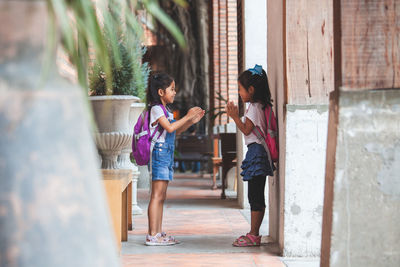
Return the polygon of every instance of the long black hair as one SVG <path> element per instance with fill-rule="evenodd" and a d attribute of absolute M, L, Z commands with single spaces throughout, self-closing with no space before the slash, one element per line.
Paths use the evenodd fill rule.
<path fill-rule="evenodd" d="M 238 80 L 243 87 L 248 91 L 249 87 L 252 86 L 254 87 L 254 93 L 251 100 L 253 102 L 259 102 L 263 105 L 263 109 L 264 109 L 268 106 L 266 105 L 272 106 L 271 92 L 270 91 L 268 80 L 266 72 L 262 69 L 262 75 L 255 74 L 248 70 L 246 70 L 239 76 Z"/>
<path fill-rule="evenodd" d="M 159 89 L 166 90 L 171 84 L 174 80 L 172 77 L 167 74 L 163 72 L 155 72 L 150 75 L 148 83 L 148 88 L 146 96 L 146 105 L 149 110 L 152 106 L 159 104 L 161 104 L 161 100 L 159 95 L 158 92 Z"/>

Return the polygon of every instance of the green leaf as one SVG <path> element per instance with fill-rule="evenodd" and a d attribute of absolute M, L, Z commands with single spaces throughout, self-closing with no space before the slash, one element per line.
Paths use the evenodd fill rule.
<path fill-rule="evenodd" d="M 211 120 L 214 121 L 217 117 L 222 115 L 226 113 L 225 111 L 221 111 L 217 113 L 212 116 L 211 115 Z"/>
<path fill-rule="evenodd" d="M 41 71 L 41 79 L 40 84 L 43 85 L 45 81 L 48 77 L 51 66 L 53 59 L 54 52 L 56 48 L 56 41 L 57 43 L 56 34 L 56 25 L 53 23 L 48 23 L 47 33 L 48 39 L 47 37 L 46 47 L 43 66 L 44 66 Z M 55 16 L 54 11 L 53 13 L 49 7 L 49 16 L 51 21 L 55 20 Z"/>
<path fill-rule="evenodd" d="M 111 94 L 114 83 L 120 83 L 133 77 L 134 81 L 130 82 L 121 90 L 126 93 L 134 93 L 144 98 L 149 72 L 149 65 L 140 63 L 144 53 L 142 48 L 143 34 L 143 29 L 135 14 L 134 9 L 138 7 L 145 7 L 150 14 L 163 24 L 182 47 L 186 46 L 183 34 L 177 26 L 161 8 L 156 0 L 98 0 L 94 1 L 82 0 L 47 0 L 50 17 L 49 35 L 45 60 L 46 64 L 42 72 L 47 73 L 50 68 L 53 52 L 59 34 L 62 45 L 69 59 L 76 69 L 79 82 L 83 88 L 87 88 L 87 72 L 88 66 L 92 66 L 89 75 L 90 86 L 103 86 L 103 94 Z M 126 62 L 119 45 L 124 42 L 127 53 L 131 59 Z M 178 4 L 185 7 L 187 1 L 179 0 L 173 0 Z M 93 53 L 96 60 L 92 64 L 88 63 L 93 59 Z"/>
<path fill-rule="evenodd" d="M 184 0 L 174 0 L 175 3 L 180 6 L 186 8 L 188 5 L 186 1 Z"/>
<path fill-rule="evenodd" d="M 216 99 L 226 103 L 228 103 L 228 100 L 225 99 L 220 92 L 215 93 L 217 94 L 217 95 Z"/>
<path fill-rule="evenodd" d="M 48 0 L 48 4 L 50 12 L 54 15 L 51 17 L 55 20 L 57 20 L 60 27 L 61 32 L 64 45 L 66 50 L 71 54 L 74 49 L 74 34 L 68 17 L 66 14 L 68 13 L 68 9 L 66 5 L 65 1 L 52 0 Z"/>
<path fill-rule="evenodd" d="M 215 107 L 213 110 L 225 109 L 225 106 L 218 106 L 220 107 Z"/>

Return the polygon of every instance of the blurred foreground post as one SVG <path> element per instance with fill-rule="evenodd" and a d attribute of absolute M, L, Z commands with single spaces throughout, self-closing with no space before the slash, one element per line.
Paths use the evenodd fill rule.
<path fill-rule="evenodd" d="M 119 266 L 117 251 L 112 232 L 94 143 L 90 133 L 85 95 L 81 89 L 68 83 L 57 75 L 55 64 L 50 66 L 49 78 L 40 86 L 42 63 L 47 32 L 48 11 L 45 1 L 1 1 L 0 6 L 0 181 L 0 266 Z"/>

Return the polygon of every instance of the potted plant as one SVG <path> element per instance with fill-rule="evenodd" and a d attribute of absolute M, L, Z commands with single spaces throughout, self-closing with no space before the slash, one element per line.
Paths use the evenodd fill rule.
<path fill-rule="evenodd" d="M 97 132 L 95 136 L 97 145 L 102 158 L 102 169 L 117 169 L 126 164 L 124 152 L 123 160 L 118 163 L 117 158 L 121 153 L 122 149 L 130 146 L 132 135 L 132 127 L 129 121 L 129 114 L 132 103 L 137 102 L 144 98 L 147 77 L 149 72 L 147 65 L 141 63 L 143 51 L 139 37 L 129 38 L 130 42 L 128 44 L 128 38 L 125 31 L 118 34 L 118 51 L 121 56 L 121 61 L 113 55 L 112 47 L 107 45 L 112 68 L 111 75 L 107 75 L 102 67 L 95 61 L 89 72 L 90 90 L 90 97 L 97 126 Z M 108 37 L 108 32 L 104 30 L 103 35 L 107 41 L 110 41 Z M 110 78 L 111 82 L 111 89 L 110 91 L 107 82 Z M 127 157 L 129 162 L 129 152 Z"/>
<path fill-rule="evenodd" d="M 111 61 L 112 70 L 111 72 L 112 86 L 111 95 L 107 95 L 109 92 L 106 79 L 110 79 L 99 64 L 95 63 L 90 70 L 89 74 L 90 88 L 90 98 L 98 128 L 95 137 L 96 142 L 99 152 L 102 157 L 102 163 L 101 167 L 104 169 L 127 169 L 132 170 L 132 214 L 142 214 L 142 210 L 137 204 L 137 184 L 139 176 L 138 167 L 131 163 L 130 158 L 133 128 L 133 124 L 137 117 L 133 103 L 139 104 L 140 100 L 144 100 L 148 76 L 150 71 L 146 63 L 142 63 L 142 57 L 145 51 L 141 44 L 140 31 L 131 32 L 129 35 L 126 29 L 119 29 L 118 38 L 118 48 L 121 59 L 120 63 L 113 55 L 112 47 L 108 45 L 108 51 Z M 105 30 L 103 34 L 106 40 L 108 40 L 108 32 Z"/>
<path fill-rule="evenodd" d="M 90 128 L 86 94 L 86 70 L 91 46 L 108 74 L 111 69 L 103 40 L 93 1 L 73 0 L 41 0 L 37 1 L 25 0 L 0 0 L 0 135 L 0 174 L 0 226 L 0 242 L 4 249 L 0 250 L 0 266 L 7 266 L 105 266 L 120 266 L 111 230 L 105 198 Z M 78 79 L 84 90 L 62 78 L 57 72 L 56 59 L 56 48 L 61 42 L 72 64 L 77 69 Z M 112 28 L 106 10 L 103 14 L 102 25 Z M 99 5 L 104 1 L 96 0 Z M 116 47 L 114 40 L 112 46 Z"/>

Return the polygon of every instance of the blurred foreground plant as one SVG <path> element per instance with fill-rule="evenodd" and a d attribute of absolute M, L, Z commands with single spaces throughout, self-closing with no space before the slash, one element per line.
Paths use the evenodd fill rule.
<path fill-rule="evenodd" d="M 140 33 L 141 26 L 135 14 L 135 10 L 144 9 L 164 26 L 174 37 L 183 49 L 186 45 L 182 32 L 164 11 L 160 7 L 157 0 L 98 0 L 94 1 L 84 0 L 47 0 L 50 17 L 48 45 L 46 60 L 50 62 L 53 56 L 53 52 L 59 38 L 61 39 L 61 43 L 69 58 L 72 64 L 76 69 L 80 85 L 84 88 L 88 88 L 87 72 L 92 50 L 98 65 L 108 77 L 112 77 L 113 61 L 116 66 L 122 66 L 122 59 L 120 41 L 118 34 L 121 28 L 125 28 L 127 41 L 135 34 L 143 39 L 143 34 Z M 106 79 L 107 94 L 111 94 L 113 88 L 112 79 Z M 185 5 L 185 1 L 181 1 L 175 0 L 178 4 Z M 120 22 L 116 22 L 115 17 L 121 18 Z M 107 32 L 106 37 L 102 32 Z M 51 64 L 46 64 L 47 69 Z M 111 61 L 111 54 L 113 58 Z"/>

